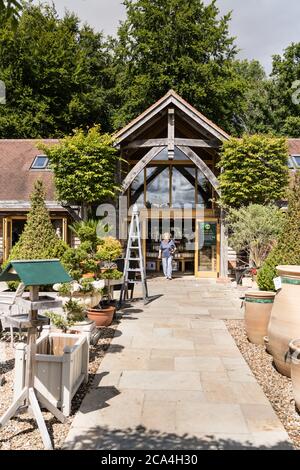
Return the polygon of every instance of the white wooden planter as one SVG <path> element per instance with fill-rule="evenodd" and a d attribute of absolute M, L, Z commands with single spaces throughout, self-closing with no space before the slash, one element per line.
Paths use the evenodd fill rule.
<path fill-rule="evenodd" d="M 78 304 L 85 308 L 92 308 L 98 305 L 101 299 L 101 293 L 100 293 L 96 291 L 92 294 L 88 293 L 84 294 L 79 292 L 76 292 L 72 293 L 72 299 L 78 302 Z M 63 305 L 70 300 L 70 296 L 64 296 L 62 295 L 57 297 L 62 303 Z"/>
<path fill-rule="evenodd" d="M 87 383 L 88 379 L 89 345 L 87 335 L 80 335 L 46 332 L 37 341 L 35 384 L 36 392 L 41 392 L 54 406 L 60 408 L 65 416 L 69 416 L 71 409 L 71 401 L 76 392 L 83 381 Z M 26 365 L 26 345 L 22 343 L 16 346 L 15 378 L 14 387 L 14 397 L 18 396 L 24 386 L 25 371 Z"/>

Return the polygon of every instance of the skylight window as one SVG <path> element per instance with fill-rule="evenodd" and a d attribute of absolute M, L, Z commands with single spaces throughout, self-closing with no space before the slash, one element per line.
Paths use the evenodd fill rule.
<path fill-rule="evenodd" d="M 31 169 L 40 170 L 42 170 L 47 169 L 49 160 L 48 157 L 47 157 L 43 155 L 39 155 L 37 156 L 36 156 L 32 164 Z"/>
<path fill-rule="evenodd" d="M 297 156 L 293 156 L 293 160 L 296 168 L 300 168 L 300 155 L 295 155 Z"/>

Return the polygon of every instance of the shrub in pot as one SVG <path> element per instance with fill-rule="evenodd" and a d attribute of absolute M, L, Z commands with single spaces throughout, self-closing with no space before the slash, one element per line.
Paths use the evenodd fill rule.
<path fill-rule="evenodd" d="M 90 308 L 94 307 L 98 305 L 101 299 L 101 289 L 105 283 L 102 281 L 96 281 L 92 278 L 84 278 L 79 281 L 63 284 L 57 284 L 53 286 L 53 289 L 58 291 L 59 297 L 62 301 L 64 305 L 69 299 L 74 298 L 80 304 L 86 308 Z"/>
<path fill-rule="evenodd" d="M 105 326 L 109 326 L 111 323 L 116 310 L 114 301 L 112 297 L 110 281 L 119 279 L 122 277 L 122 273 L 115 268 L 114 261 L 122 255 L 122 248 L 119 241 L 112 237 L 104 238 L 98 248 L 98 255 L 101 261 L 103 271 L 100 275 L 101 279 L 107 282 L 107 286 L 102 291 L 102 299 L 100 303 L 100 308 L 92 309 L 88 309 L 88 317 L 95 322 L 97 327 Z"/>
<path fill-rule="evenodd" d="M 75 300 L 70 299 L 63 305 L 63 313 L 59 313 L 51 311 L 43 313 L 50 319 L 52 327 L 53 326 L 57 329 L 62 331 L 65 333 L 72 327 L 85 326 L 91 323 L 91 321 L 87 319 L 86 310 Z"/>
<path fill-rule="evenodd" d="M 107 288 L 106 299 L 110 304 L 112 300 L 111 285 L 110 280 L 117 280 L 122 278 L 123 273 L 117 270 L 115 264 L 115 260 L 121 257 L 123 250 L 120 242 L 112 237 L 107 237 L 102 240 L 102 244 L 98 246 L 98 251 L 97 253 L 101 262 L 101 268 L 105 270 L 100 274 L 100 278 L 107 281 Z"/>

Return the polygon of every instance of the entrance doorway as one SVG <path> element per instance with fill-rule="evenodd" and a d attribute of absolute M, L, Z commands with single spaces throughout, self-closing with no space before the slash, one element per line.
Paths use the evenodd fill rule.
<path fill-rule="evenodd" d="M 173 272 L 194 274 L 195 254 L 195 219 L 158 218 L 156 219 L 146 219 L 144 222 L 144 232 L 145 236 L 144 245 L 144 254 L 146 261 L 146 270 L 150 273 L 158 273 L 162 271 L 161 260 L 158 259 L 159 249 L 162 237 L 162 235 L 166 232 L 170 233 L 172 238 L 174 241 L 177 249 L 173 261 Z"/>
<path fill-rule="evenodd" d="M 213 218 L 203 220 L 203 219 L 196 221 L 196 233 L 195 266 L 195 274 L 197 277 L 208 278 L 217 278 L 220 272 L 220 226 L 218 220 Z"/>

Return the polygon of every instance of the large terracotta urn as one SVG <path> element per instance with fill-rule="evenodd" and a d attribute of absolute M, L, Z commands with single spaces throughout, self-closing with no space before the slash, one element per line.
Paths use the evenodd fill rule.
<path fill-rule="evenodd" d="M 259 345 L 265 345 L 264 337 L 267 335 L 270 317 L 276 293 L 271 291 L 248 290 L 245 294 L 244 305 L 245 303 L 245 327 L 247 336 L 250 342 Z"/>
<path fill-rule="evenodd" d="M 282 286 L 275 298 L 268 329 L 269 345 L 269 349 L 273 357 L 276 368 L 282 374 L 289 377 L 291 376 L 291 364 L 289 350 L 289 343 L 294 338 L 300 337 L 300 266 L 277 266 L 278 275 L 281 277 Z"/>

